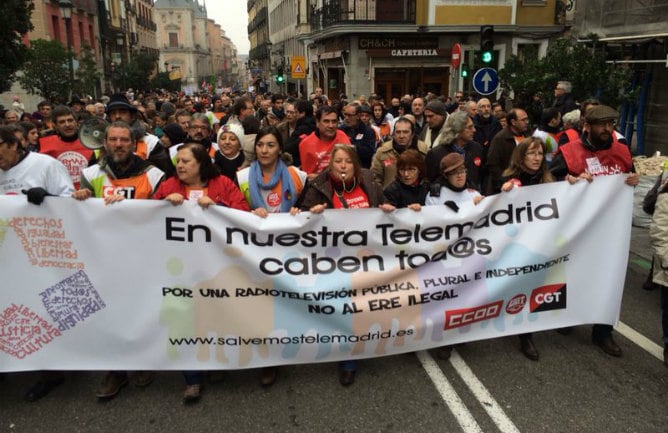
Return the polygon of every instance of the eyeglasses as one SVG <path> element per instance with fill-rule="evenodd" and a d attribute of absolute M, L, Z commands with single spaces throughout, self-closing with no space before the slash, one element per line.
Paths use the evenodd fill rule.
<path fill-rule="evenodd" d="M 342 114 L 346 117 L 352 117 L 357 115 L 357 113 L 344 113 Z"/>
<path fill-rule="evenodd" d="M 207 126 L 196 125 L 192 125 L 188 127 L 191 129 L 200 130 L 207 130 L 210 128 Z"/>
<path fill-rule="evenodd" d="M 525 155 L 526 156 L 534 157 L 539 156 L 541 157 L 544 156 L 544 153 L 539 151 L 528 151 L 530 152 L 526 152 Z"/>

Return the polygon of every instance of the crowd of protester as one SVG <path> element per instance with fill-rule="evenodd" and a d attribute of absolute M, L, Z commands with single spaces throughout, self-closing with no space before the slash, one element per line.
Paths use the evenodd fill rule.
<path fill-rule="evenodd" d="M 71 196 L 77 199 L 102 198 L 108 205 L 126 199 L 162 199 L 177 205 L 192 199 L 203 207 L 219 205 L 248 211 L 264 219 L 271 213 L 378 207 L 387 212 L 406 207 L 418 212 L 425 206 L 441 206 L 455 214 L 463 205 L 476 205 L 489 196 L 520 187 L 555 181 L 591 181 L 597 175 L 628 173 L 627 185 L 637 184 L 627 143 L 614 128 L 619 113 L 593 99 L 578 103 L 564 96 L 571 85 L 560 81 L 555 88 L 555 106 L 514 107 L 508 100 L 496 101 L 455 93 L 453 98 L 440 95 L 395 95 L 387 100 L 378 95 L 328 99 L 319 88 L 307 100 L 279 94 L 258 95 L 153 93 L 117 94 L 97 100 L 74 98 L 66 106 L 43 101 L 30 113 L 16 97 L 13 106 L 1 113 L 4 125 L 0 127 L 0 193 L 27 194 L 28 200 L 39 205 L 47 196 Z M 107 372 L 96 394 L 100 398 L 113 398 L 129 381 L 140 387 L 151 384 L 153 372 L 117 372 Z M 64 381 L 62 372 L 44 372 L 38 383 L 27 392 L 26 400 L 39 400 Z M 591 340 L 610 356 L 622 356 L 609 325 L 594 325 Z M 186 371 L 185 403 L 199 400 L 205 372 Z M 339 382 L 346 386 L 354 383 L 358 363 L 346 360 L 339 365 Z M 520 349 L 529 360 L 540 360 L 531 334 L 521 334 Z M 82 126 L 96 120 L 108 122 L 103 140 L 96 142 Z M 276 380 L 278 369 L 269 367 L 260 372 L 261 385 L 269 386 Z M 450 357 L 451 346 L 445 346 L 436 351 L 441 360 Z"/>

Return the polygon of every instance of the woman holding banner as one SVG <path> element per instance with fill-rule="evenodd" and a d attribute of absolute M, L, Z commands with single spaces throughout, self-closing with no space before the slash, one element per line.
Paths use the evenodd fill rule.
<path fill-rule="evenodd" d="M 237 172 L 237 181 L 252 213 L 262 218 L 266 218 L 271 213 L 288 212 L 293 215 L 300 211 L 295 205 L 304 187 L 307 174 L 293 166 L 288 166 L 282 159 L 284 149 L 281 134 L 275 127 L 270 126 L 261 129 L 255 138 L 254 150 L 256 159 L 247 167 Z M 262 386 L 270 386 L 275 382 L 277 375 L 277 367 L 265 367 L 261 369 L 260 380 Z"/>
<path fill-rule="evenodd" d="M 301 209 L 316 213 L 321 213 L 326 209 L 345 209 L 378 207 L 387 212 L 393 211 L 395 207 L 387 202 L 380 185 L 374 182 L 373 174 L 370 170 L 362 168 L 360 161 L 354 147 L 347 144 L 335 144 L 332 150 L 329 167 L 308 183 L 301 198 Z M 344 386 L 348 386 L 354 383 L 357 364 L 355 360 L 348 360 L 339 362 L 339 381 Z"/>
<path fill-rule="evenodd" d="M 266 127 L 261 129 L 255 138 L 255 159 L 249 166 L 237 172 L 237 181 L 243 195 L 255 215 L 266 217 L 269 213 L 288 212 L 295 214 L 298 210 L 295 205 L 304 187 L 306 180 L 306 173 L 293 166 L 288 166 L 283 158 L 284 151 L 281 133 L 274 127 Z"/>
<path fill-rule="evenodd" d="M 154 195 L 153 199 L 163 199 L 175 205 L 180 205 L 186 200 L 196 201 L 201 207 L 205 209 L 212 205 L 221 205 L 236 209 L 248 211 L 249 207 L 237 186 L 228 178 L 220 174 L 219 170 L 212 162 L 208 152 L 200 143 L 186 142 L 178 147 L 176 158 L 176 174 L 162 183 Z M 201 398 L 202 371 L 184 371 L 183 374 L 186 381 L 186 387 L 183 397 L 183 402 L 187 404 L 196 402 Z"/>
<path fill-rule="evenodd" d="M 425 178 L 425 174 L 426 166 L 424 161 L 424 157 L 418 150 L 410 149 L 403 152 L 398 158 L 396 162 L 397 171 L 395 180 L 384 189 L 384 194 L 388 201 L 397 208 L 403 208 L 407 207 L 418 212 L 424 204 L 427 195 L 429 191 L 429 184 Z"/>
<path fill-rule="evenodd" d="M 509 166 L 502 174 L 502 181 L 501 192 L 507 192 L 517 187 L 553 182 L 554 178 L 548 168 L 545 157 L 546 153 L 546 144 L 540 137 L 530 137 L 522 140 L 515 148 L 512 154 Z M 521 352 L 529 359 L 535 361 L 539 361 L 539 354 L 532 340 L 532 333 L 519 334 Z"/>
<path fill-rule="evenodd" d="M 438 205 L 443 205 L 458 213 L 460 206 L 469 203 L 476 205 L 484 198 L 477 190 L 468 187 L 468 183 L 467 170 L 464 157 L 459 152 L 452 152 L 445 155 L 441 160 L 439 166 L 441 174 L 436 179 L 430 186 L 430 190 L 425 200 L 425 205 L 429 206 Z M 437 351 L 437 355 L 439 359 L 446 360 L 450 358 L 452 350 L 452 345 L 441 346 Z"/>

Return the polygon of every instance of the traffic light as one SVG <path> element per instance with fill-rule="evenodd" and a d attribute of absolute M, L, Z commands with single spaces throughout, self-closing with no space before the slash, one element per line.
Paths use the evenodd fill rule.
<path fill-rule="evenodd" d="M 283 66 L 279 66 L 277 67 L 276 78 L 276 83 L 280 83 L 279 84 L 284 82 L 284 71 Z"/>
<path fill-rule="evenodd" d="M 462 66 L 461 73 L 461 77 L 465 78 L 468 77 L 468 71 L 467 66 Z"/>
<path fill-rule="evenodd" d="M 483 63 L 488 64 L 492 62 L 494 57 L 494 42 L 493 38 L 494 34 L 494 26 L 485 25 L 480 27 L 480 58 Z"/>

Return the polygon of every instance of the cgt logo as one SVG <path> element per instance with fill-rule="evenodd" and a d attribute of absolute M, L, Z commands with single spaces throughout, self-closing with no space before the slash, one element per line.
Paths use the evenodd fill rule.
<path fill-rule="evenodd" d="M 135 195 L 135 186 L 103 186 L 102 193 L 102 197 L 109 197 L 115 195 L 120 195 L 127 199 L 133 199 Z"/>
<path fill-rule="evenodd" d="M 534 289 L 531 294 L 530 301 L 530 312 L 534 313 L 552 310 L 565 309 L 567 300 L 567 288 L 566 284 L 561 283 L 559 284 L 547 285 Z"/>
<path fill-rule="evenodd" d="M 445 322 L 444 329 L 446 330 L 455 328 L 481 321 L 497 317 L 500 315 L 503 304 L 503 301 L 498 301 L 477 307 L 453 310 L 449 310 L 445 312 Z"/>

